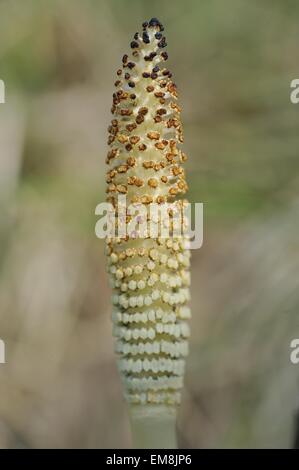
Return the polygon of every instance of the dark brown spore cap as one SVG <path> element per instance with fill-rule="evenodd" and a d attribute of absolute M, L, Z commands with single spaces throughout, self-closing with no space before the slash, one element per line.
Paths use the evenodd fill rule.
<path fill-rule="evenodd" d="M 159 41 L 158 46 L 158 47 L 163 48 L 167 46 L 166 39 L 165 37 L 161 37 L 163 38 Z"/>
<path fill-rule="evenodd" d="M 162 24 L 161 23 L 158 19 L 154 17 L 155 18 L 152 18 L 149 22 L 149 27 L 154 27 L 158 26 L 160 29 L 161 32 L 164 29 Z"/>
<path fill-rule="evenodd" d="M 140 47 L 139 46 L 139 45 L 137 41 L 132 41 L 130 45 L 132 49 Z"/>
<path fill-rule="evenodd" d="M 148 33 L 145 31 L 144 31 L 142 35 L 143 41 L 143 42 L 147 44 L 151 42 L 150 41 Z"/>

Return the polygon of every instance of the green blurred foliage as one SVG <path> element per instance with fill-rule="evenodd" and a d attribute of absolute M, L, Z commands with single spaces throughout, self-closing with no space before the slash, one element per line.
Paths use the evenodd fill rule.
<path fill-rule="evenodd" d="M 298 218 L 298 108 L 289 101 L 290 81 L 299 75 L 297 59 L 299 3 L 294 0 L 187 0 L 108 0 L 1 0 L 0 5 L 0 78 L 6 82 L 7 104 L 0 106 L 1 174 L 1 196 L 0 337 L 5 337 L 9 348 L 9 360 L 5 370 L 0 368 L 0 446 L 7 447 L 93 447 L 128 446 L 128 428 L 114 361 L 109 315 L 110 303 L 101 242 L 94 237 L 94 207 L 105 198 L 104 164 L 111 98 L 115 73 L 134 33 L 144 20 L 156 15 L 164 24 L 168 44 L 169 64 L 178 86 L 184 127 L 190 200 L 205 202 L 205 246 L 193 255 L 193 332 L 185 398 L 179 428 L 181 446 L 236 447 L 290 446 L 292 433 L 292 418 L 298 391 L 296 370 L 289 367 L 288 352 L 289 339 L 296 334 L 299 300 L 295 273 L 298 266 L 298 243 L 293 236 Z"/>

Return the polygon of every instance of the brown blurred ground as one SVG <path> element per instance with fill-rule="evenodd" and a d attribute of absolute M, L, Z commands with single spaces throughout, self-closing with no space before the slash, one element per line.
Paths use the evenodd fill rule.
<path fill-rule="evenodd" d="M 0 365 L 0 447 L 126 447 L 130 445 L 127 416 L 114 360 L 110 318 L 110 293 L 106 277 L 102 243 L 94 236 L 94 208 L 104 197 L 104 162 L 106 151 L 106 136 L 115 72 L 132 36 L 144 20 L 157 15 L 165 26 L 168 43 L 169 63 L 179 89 L 183 115 L 191 201 L 205 202 L 205 238 L 203 248 L 192 253 L 192 340 L 178 430 L 181 447 L 288 447 L 292 445 L 293 423 L 299 395 L 299 368 L 289 363 L 289 341 L 299 336 L 298 175 L 298 107 L 289 103 L 290 81 L 299 77 L 297 60 L 299 3 L 294 0 L 246 0 L 132 1 L 1 0 L 0 5 L 0 78 L 6 82 L 7 103 L 0 106 L 0 337 L 6 341 L 7 365 Z"/>

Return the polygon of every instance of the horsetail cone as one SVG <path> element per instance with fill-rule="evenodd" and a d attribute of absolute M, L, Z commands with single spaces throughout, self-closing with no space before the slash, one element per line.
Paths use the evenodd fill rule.
<path fill-rule="evenodd" d="M 130 404 L 143 405 L 164 405 L 175 408 L 180 401 L 180 393 L 183 383 L 185 360 L 188 350 L 189 327 L 186 321 L 190 316 L 190 310 L 188 306 L 190 277 L 189 272 L 190 253 L 187 238 L 170 235 L 167 239 L 160 236 L 140 238 L 129 237 L 107 239 L 108 268 L 113 290 L 113 323 L 119 367 L 124 386 L 126 398 Z M 122 67 L 118 69 L 112 108 L 113 119 L 108 129 L 109 133 L 108 144 L 110 148 L 106 160 L 109 167 L 107 174 L 107 199 L 118 213 L 120 209 L 119 196 L 126 197 L 127 204 L 141 204 L 148 208 L 154 202 L 161 208 L 170 203 L 177 207 L 183 207 L 185 201 L 179 197 L 187 191 L 183 164 L 187 158 L 181 148 L 183 137 L 180 115 L 180 108 L 177 103 L 177 90 L 166 64 L 168 58 L 162 24 L 154 18 L 143 24 L 143 32 L 135 34 L 131 44 L 131 53 L 123 56 Z M 126 213 L 126 224 L 131 219 Z"/>

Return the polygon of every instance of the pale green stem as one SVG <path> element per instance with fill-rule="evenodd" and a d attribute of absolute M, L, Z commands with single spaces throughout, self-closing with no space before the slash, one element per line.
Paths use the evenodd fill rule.
<path fill-rule="evenodd" d="M 131 423 L 133 448 L 140 449 L 177 449 L 176 436 L 176 408 L 163 405 L 147 405 L 131 405 L 129 410 Z"/>

